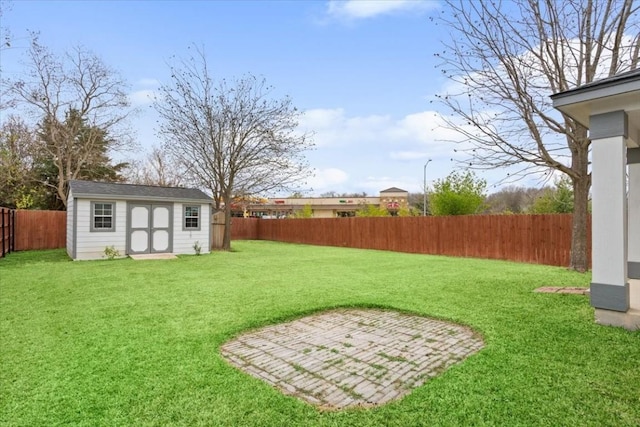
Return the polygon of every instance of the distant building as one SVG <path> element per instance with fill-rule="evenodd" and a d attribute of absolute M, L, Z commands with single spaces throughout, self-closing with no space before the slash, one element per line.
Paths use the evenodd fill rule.
<path fill-rule="evenodd" d="M 292 216 L 297 211 L 301 211 L 306 205 L 311 208 L 314 218 L 353 217 L 362 205 L 375 205 L 388 210 L 391 215 L 396 215 L 400 209 L 408 209 L 408 191 L 393 187 L 379 192 L 379 197 L 319 197 L 297 198 L 274 198 L 249 201 L 232 205 L 232 215 L 239 217 L 284 218 Z"/>

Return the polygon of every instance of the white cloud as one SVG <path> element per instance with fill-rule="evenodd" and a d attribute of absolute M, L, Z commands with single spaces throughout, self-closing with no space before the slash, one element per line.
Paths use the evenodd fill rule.
<path fill-rule="evenodd" d="M 384 190 L 388 188 L 395 187 L 403 189 L 410 192 L 417 192 L 421 191 L 422 186 L 421 182 L 418 182 L 417 177 L 403 176 L 394 177 L 388 176 L 369 176 L 357 184 L 362 188 L 370 195 L 377 196 L 381 190 Z"/>
<path fill-rule="evenodd" d="M 151 87 L 156 87 L 160 86 L 160 81 L 156 79 L 152 78 L 142 78 L 135 83 L 140 86 Z"/>
<path fill-rule="evenodd" d="M 345 183 L 349 179 L 349 175 L 343 170 L 336 168 L 328 168 L 324 169 L 314 169 L 314 176 L 310 177 L 307 183 L 312 189 L 315 194 L 319 194 L 325 191 L 331 191 L 341 184 Z"/>
<path fill-rule="evenodd" d="M 351 116 L 342 108 L 308 110 L 300 121 L 300 131 L 314 132 L 316 149 L 309 153 L 311 163 L 317 168 L 315 177 L 307 182 L 315 196 L 327 191 L 346 192 L 366 192 L 371 195 L 377 195 L 380 190 L 395 186 L 411 192 L 421 192 L 423 187 L 424 165 L 428 158 L 432 160 L 427 169 L 427 185 L 431 185 L 434 180 L 446 177 L 452 170 L 463 168 L 458 162 L 469 157 L 462 151 L 472 148 L 470 142 L 463 142 L 463 135 L 450 127 L 464 128 L 469 126 L 455 117 L 445 116 L 441 113 L 431 110 L 412 113 L 399 118 L 385 115 Z M 478 176 L 487 180 L 490 186 L 498 183 L 515 169 L 497 169 L 478 172 Z"/>
<path fill-rule="evenodd" d="M 390 154 L 391 159 L 398 160 L 413 160 L 424 159 L 428 157 L 428 154 L 423 151 L 392 151 Z"/>
<path fill-rule="evenodd" d="M 423 0 L 349 0 L 345 1 L 339 0 L 330 0 L 327 6 L 327 15 L 331 17 L 351 20 L 372 18 L 377 16 L 405 12 L 421 12 L 438 6 L 436 2 Z"/>
<path fill-rule="evenodd" d="M 314 109 L 305 111 L 301 121 L 307 127 L 312 129 L 323 128 L 327 128 L 333 126 L 336 122 L 341 120 L 344 115 L 344 110 L 340 108 L 335 109 Z"/>
<path fill-rule="evenodd" d="M 388 116 L 373 115 L 358 117 L 348 117 L 343 109 L 338 108 L 336 109 L 315 109 L 306 111 L 301 118 L 299 127 L 302 132 L 313 132 L 315 142 L 317 147 L 330 146 L 337 146 L 352 145 L 358 143 L 371 142 L 379 139 L 380 132 L 383 132 L 391 126 L 393 120 Z"/>
<path fill-rule="evenodd" d="M 148 89 L 143 89 L 145 90 L 140 90 L 133 92 L 129 95 L 129 99 L 131 103 L 134 107 L 137 106 L 142 106 L 150 104 L 154 101 L 156 95 L 154 90 Z"/>
<path fill-rule="evenodd" d="M 308 110 L 300 121 L 300 132 L 313 132 L 317 149 L 328 148 L 339 148 L 343 150 L 354 150 L 361 149 L 385 151 L 391 159 L 400 160 L 410 160 L 423 158 L 451 152 L 453 146 L 451 141 L 460 141 L 460 135 L 447 127 L 445 120 L 440 113 L 433 111 L 426 111 L 410 114 L 396 121 L 389 115 L 375 115 L 348 117 L 344 109 L 320 109 Z"/>
<path fill-rule="evenodd" d="M 395 186 L 414 192 L 422 191 L 423 165 L 426 159 L 433 159 L 429 180 L 445 176 L 450 172 L 452 165 L 451 158 L 456 157 L 455 149 L 462 148 L 451 142 L 460 136 L 445 127 L 445 120 L 439 112 L 425 111 L 410 114 L 397 119 L 387 115 L 349 116 L 343 108 L 330 109 L 315 109 L 306 111 L 300 122 L 300 131 L 313 132 L 316 149 L 309 153 L 313 165 L 320 169 L 309 183 L 315 196 L 327 191 L 346 192 L 365 192 L 375 195 L 383 189 Z"/>

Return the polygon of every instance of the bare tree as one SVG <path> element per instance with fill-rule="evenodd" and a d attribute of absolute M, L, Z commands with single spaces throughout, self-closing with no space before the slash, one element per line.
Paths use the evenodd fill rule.
<path fill-rule="evenodd" d="M 443 71 L 452 81 L 447 93 L 440 95 L 441 100 L 453 113 L 447 124 L 460 133 L 469 148 L 473 168 L 490 169 L 517 166 L 519 176 L 551 169 L 568 175 L 574 188 L 575 201 L 573 217 L 571 268 L 582 272 L 588 268 L 587 249 L 587 230 L 588 198 L 591 182 L 589 159 L 590 142 L 586 128 L 568 117 L 557 113 L 552 107 L 549 96 L 604 77 L 637 67 L 640 47 L 640 15 L 632 0 L 545 0 L 481 1 L 447 0 L 450 11 L 443 19 L 451 31 L 451 41 L 444 42 L 445 50 L 437 55 L 443 59 Z"/>
<path fill-rule="evenodd" d="M 131 161 L 125 173 L 127 181 L 136 184 L 176 187 L 182 186 L 187 183 L 187 178 L 181 171 L 181 165 L 169 156 L 167 152 L 158 147 L 153 147 L 146 157 L 143 161 Z"/>
<path fill-rule="evenodd" d="M 47 143 L 43 145 L 44 155 L 52 161 L 56 170 L 56 180 L 42 180 L 43 185 L 53 188 L 65 207 L 69 181 L 83 177 L 88 165 L 94 165 L 98 159 L 109 161 L 104 152 L 131 148 L 132 142 L 130 135 L 123 126 L 128 115 L 127 108 L 129 104 L 125 84 L 115 71 L 106 66 L 96 55 L 80 47 L 76 48 L 59 58 L 34 40 L 28 54 L 26 79 L 7 80 L 3 82 L 17 103 L 18 108 L 25 107 L 39 123 L 39 135 Z"/>
<path fill-rule="evenodd" d="M 223 249 L 230 249 L 230 228 L 231 206 L 234 196 L 258 195 L 265 192 L 288 190 L 302 181 L 308 174 L 308 165 L 304 158 L 304 152 L 313 146 L 307 135 L 296 132 L 299 113 L 292 105 L 290 98 L 272 99 L 273 90 L 265 81 L 250 75 L 232 81 L 222 80 L 216 82 L 210 74 L 205 56 L 201 51 L 197 51 L 195 56 L 171 66 L 172 84 L 161 87 L 161 95 L 154 105 L 162 120 L 158 129 L 165 141 L 164 148 L 183 164 L 190 176 L 196 178 L 199 184 L 211 191 L 218 209 L 224 205 L 225 213 L 225 233 L 223 241 Z"/>
<path fill-rule="evenodd" d="M 509 186 L 487 196 L 486 202 L 487 208 L 487 212 L 492 214 L 513 213 L 524 213 L 529 212 L 537 197 L 544 193 L 549 188 L 528 188 L 513 186 Z"/>
<path fill-rule="evenodd" d="M 10 30 L 6 24 L 5 25 L 0 25 L 0 52 L 7 49 L 11 48 L 13 44 L 13 36 Z M 13 6 L 12 2 L 5 0 L 0 0 L 0 22 L 3 22 L 3 24 L 7 21 L 6 13 L 11 11 Z"/>

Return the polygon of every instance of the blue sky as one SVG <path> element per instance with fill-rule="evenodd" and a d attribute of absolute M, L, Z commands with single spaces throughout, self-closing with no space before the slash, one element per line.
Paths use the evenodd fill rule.
<path fill-rule="evenodd" d="M 10 30 L 16 41 L 13 48 L 2 52 L 2 69 L 5 74 L 20 73 L 20 61 L 27 49 L 27 30 L 39 31 L 41 43 L 58 53 L 79 44 L 94 51 L 130 83 L 131 100 L 141 111 L 131 123 L 144 150 L 161 143 L 154 133 L 155 114 L 151 108 L 149 95 L 163 82 L 169 82 L 168 62 L 172 56 L 187 57 L 189 45 L 203 46 L 214 76 L 227 78 L 250 73 L 264 77 L 275 89 L 276 96 L 290 95 L 294 105 L 306 113 L 301 119 L 301 129 L 315 132 L 316 149 L 306 155 L 315 172 L 309 183 L 313 189 L 308 195 L 318 195 L 324 192 L 364 192 L 376 196 L 381 189 L 395 186 L 414 192 L 422 192 L 423 166 L 428 159 L 433 159 L 427 169 L 427 182 L 447 176 L 455 167 L 455 144 L 441 141 L 452 136 L 440 127 L 440 106 L 432 100 L 446 85 L 433 54 L 442 49 L 440 42 L 450 37 L 442 25 L 435 25 L 431 18 L 441 13 L 444 6 L 437 1 L 405 0 L 378 1 L 12 1 L 1 24 Z M 480 174 L 492 186 L 505 176 L 502 171 Z"/>

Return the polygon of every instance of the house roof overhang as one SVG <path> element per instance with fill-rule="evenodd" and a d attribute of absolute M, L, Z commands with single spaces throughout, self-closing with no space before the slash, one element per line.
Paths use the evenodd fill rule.
<path fill-rule="evenodd" d="M 632 146 L 638 147 L 640 143 L 640 68 L 588 84 L 577 88 L 552 95 L 553 106 L 557 109 L 586 127 L 590 127 L 590 118 L 594 115 L 623 110 L 627 113 L 629 126 L 629 141 Z"/>

